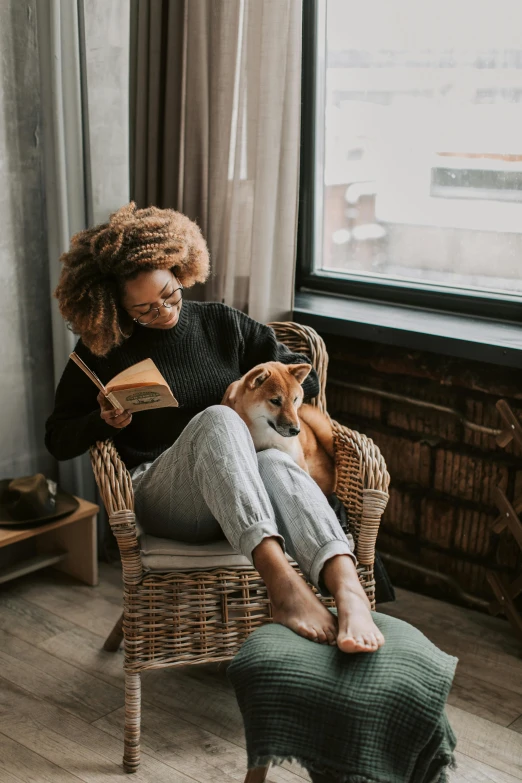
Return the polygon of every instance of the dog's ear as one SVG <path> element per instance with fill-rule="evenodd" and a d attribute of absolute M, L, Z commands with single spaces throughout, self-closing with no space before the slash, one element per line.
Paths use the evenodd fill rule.
<path fill-rule="evenodd" d="M 262 385 L 271 375 L 271 370 L 267 367 L 263 365 L 258 365 L 251 370 L 245 375 L 244 380 L 246 387 L 252 390 Z"/>
<path fill-rule="evenodd" d="M 231 383 L 227 389 L 221 402 L 222 405 L 226 405 L 230 407 L 235 407 L 237 400 L 237 394 L 239 383 L 239 381 L 234 381 L 236 382 Z"/>
<path fill-rule="evenodd" d="M 310 364 L 292 364 L 287 366 L 288 371 L 295 377 L 299 384 L 302 384 L 306 378 L 309 374 L 312 368 Z"/>

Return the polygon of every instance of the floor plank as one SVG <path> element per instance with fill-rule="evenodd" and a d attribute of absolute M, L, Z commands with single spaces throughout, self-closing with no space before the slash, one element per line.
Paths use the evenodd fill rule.
<path fill-rule="evenodd" d="M 517 732 L 522 734 L 522 716 L 521 714 L 513 723 L 509 725 L 510 730 Z"/>
<path fill-rule="evenodd" d="M 448 698 L 448 703 L 505 727 L 510 726 L 522 713 L 522 695 L 502 687 L 488 683 L 468 674 L 466 670 L 458 667 L 451 691 Z"/>
<path fill-rule="evenodd" d="M 16 777 L 12 774 L 8 772 L 4 769 L 0 768 L 0 783 L 24 783 L 22 778 Z"/>
<path fill-rule="evenodd" d="M 0 591 L 0 629 L 5 630 L 23 640 L 35 644 L 45 641 L 58 633 L 66 631 L 72 627 L 71 623 L 38 607 L 16 595 L 10 586 L 4 586 Z"/>
<path fill-rule="evenodd" d="M 198 780 L 223 780 L 244 781 L 246 769 L 246 753 L 243 748 L 187 722 L 155 705 L 144 705 L 142 713 L 142 749 L 165 763 L 170 763 L 185 774 L 194 776 Z M 123 741 L 124 709 L 120 709 L 100 719 L 93 724 Z M 301 768 L 296 775 L 286 769 L 274 768 L 268 779 L 282 783 L 301 783 L 309 778 Z"/>
<path fill-rule="evenodd" d="M 488 647 L 484 647 L 477 643 L 473 645 L 471 650 L 469 644 L 447 633 L 439 632 L 432 627 L 422 627 L 421 630 L 441 649 L 459 658 L 459 664 L 458 671 L 463 671 L 477 679 L 517 694 L 522 696 L 522 659 L 518 656 L 505 652 L 501 649 L 493 650 Z"/>
<path fill-rule="evenodd" d="M 0 679 L 6 680 L 37 696 L 46 700 L 89 722 L 94 720 L 124 705 L 124 696 L 122 690 L 106 683 L 63 661 L 0 630 Z"/>
<path fill-rule="evenodd" d="M 239 744 L 244 744 L 242 718 L 232 693 L 228 696 L 220 689 L 209 688 L 205 684 L 186 676 L 182 670 L 166 669 L 152 672 L 143 689 L 143 699 L 147 702 L 158 705 L 163 709 L 223 738 Z"/>
<path fill-rule="evenodd" d="M 38 753 L 33 752 L 21 744 L 0 733 L 0 782 L 8 783 L 9 778 L 26 783 L 78 783 L 80 778 L 70 774 L 56 765 L 50 762 Z"/>
<path fill-rule="evenodd" d="M 122 778 L 121 759 L 123 744 L 121 734 L 122 710 L 114 721 L 101 721 L 91 724 L 69 715 L 60 708 L 36 698 L 9 683 L 3 691 L 5 697 L 0 712 L 0 731 L 30 751 L 87 783 L 100 783 Z M 206 783 L 210 780 L 218 780 L 222 783 L 243 780 L 246 769 L 246 752 L 232 745 L 227 746 L 228 753 L 235 757 L 236 771 L 242 761 L 241 778 L 230 776 L 224 769 L 215 775 L 216 765 L 207 762 L 227 745 L 214 736 L 208 734 L 204 755 L 190 753 L 191 736 L 197 740 L 194 726 L 177 721 L 170 714 L 164 714 L 166 720 L 159 743 L 153 738 L 143 744 L 141 765 L 137 774 L 131 779 L 146 783 L 194 783 Z M 308 779 L 305 775 L 297 776 L 284 769 L 275 768 L 270 774 L 267 783 L 302 783 Z M 146 718 L 152 718 L 154 731 L 158 726 L 157 708 L 144 706 Z M 185 733 L 185 746 L 180 745 L 180 736 L 168 728 L 171 723 L 180 731 Z M 159 751 L 162 745 L 166 746 L 160 755 Z M 195 740 L 194 747 L 199 747 Z"/>
<path fill-rule="evenodd" d="M 95 588 L 84 585 L 65 575 L 41 572 L 37 574 L 16 580 L 16 586 L 13 590 L 14 595 L 22 598 L 27 602 L 73 624 L 91 631 L 105 638 L 109 633 L 121 612 L 122 592 L 120 588 L 107 582 L 103 582 L 103 587 Z"/>
<path fill-rule="evenodd" d="M 459 659 L 453 687 L 449 697 L 449 703 L 507 728 L 522 714 L 522 661 L 519 644 L 508 623 L 495 618 L 401 590 L 397 590 L 397 602 L 378 607 L 380 611 L 413 624 L 441 649 Z"/>
<path fill-rule="evenodd" d="M 449 778 L 449 783 L 517 783 L 520 779 L 506 773 L 500 771 L 456 751 L 457 769 L 450 771 Z"/>
<path fill-rule="evenodd" d="M 517 733 L 453 706 L 447 705 L 448 718 L 457 737 L 458 741 L 457 747 L 460 753 L 514 777 L 518 780 L 522 780 L 522 744 Z"/>
<path fill-rule="evenodd" d="M 0 768 L 0 783 L 24 783 L 23 779 L 15 776 L 4 770 Z"/>
<path fill-rule="evenodd" d="M 73 627 L 71 629 L 53 636 L 40 643 L 38 647 L 58 659 L 71 664 L 89 674 L 120 689 L 124 687 L 123 654 L 123 648 L 115 652 L 107 652 L 103 650 L 103 640 L 96 634 L 83 628 Z M 146 678 L 148 674 L 143 674 L 141 678 Z"/>
<path fill-rule="evenodd" d="M 397 589 L 397 601 L 379 606 L 379 611 L 404 619 L 422 630 L 431 627 L 467 644 L 467 649 L 472 650 L 474 645 L 479 645 L 481 650 L 491 649 L 495 654 L 501 651 L 520 658 L 521 646 L 510 625 L 505 620 L 414 593 Z"/>
<path fill-rule="evenodd" d="M 3 701 L 0 713 L 0 732 L 52 763 L 86 783 L 104 783 L 125 777 L 121 767 L 122 743 L 109 734 L 47 702 L 36 698 L 8 683 L 3 690 Z M 194 779 L 144 753 L 139 770 L 131 779 L 142 783 L 194 783 Z"/>

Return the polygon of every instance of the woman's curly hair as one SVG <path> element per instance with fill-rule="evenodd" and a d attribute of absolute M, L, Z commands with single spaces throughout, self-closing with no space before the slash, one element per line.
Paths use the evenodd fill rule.
<path fill-rule="evenodd" d="M 59 302 L 60 312 L 75 333 L 80 335 L 85 345 L 96 355 L 103 356 L 123 341 L 122 327 L 127 328 L 132 321 L 119 304 L 124 283 L 144 271 L 158 269 L 170 269 L 185 288 L 206 280 L 209 272 L 209 255 L 207 246 L 198 226 L 184 215 L 173 210 L 153 207 L 138 209 L 132 201 L 112 214 L 108 222 L 80 232 L 72 237 L 70 249 L 61 256 L 63 267 L 55 295 Z"/>

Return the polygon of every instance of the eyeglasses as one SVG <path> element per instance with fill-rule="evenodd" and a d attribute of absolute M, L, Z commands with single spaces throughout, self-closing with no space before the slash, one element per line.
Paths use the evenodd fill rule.
<path fill-rule="evenodd" d="M 163 301 L 163 303 L 158 307 L 151 307 L 147 313 L 141 315 L 133 320 L 143 326 L 148 326 L 160 317 L 162 307 L 169 310 L 176 306 L 181 301 L 183 293 L 183 287 L 181 284 L 179 288 L 175 289 L 169 297 Z M 175 296 L 179 290 L 179 296 Z"/>

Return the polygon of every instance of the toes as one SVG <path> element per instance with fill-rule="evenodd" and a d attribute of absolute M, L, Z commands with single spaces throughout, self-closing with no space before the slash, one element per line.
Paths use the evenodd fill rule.
<path fill-rule="evenodd" d="M 339 634 L 336 641 L 337 646 L 344 652 L 349 653 L 354 652 L 361 651 L 361 647 L 358 644 L 357 638 L 347 635 L 343 635 Z"/>
<path fill-rule="evenodd" d="M 319 640 L 317 632 L 314 628 L 310 627 L 306 627 L 304 632 L 303 635 L 304 635 L 309 639 L 315 642 L 319 642 Z"/>
<path fill-rule="evenodd" d="M 334 630 L 329 628 L 326 631 L 327 641 L 329 645 L 336 646 L 337 642 L 337 636 Z"/>
<path fill-rule="evenodd" d="M 299 635 L 312 641 L 318 641 L 317 634 L 316 630 L 313 627 L 309 626 L 302 622 L 298 622 L 291 626 L 293 631 Z"/>
<path fill-rule="evenodd" d="M 355 643 L 362 649 L 373 651 L 375 651 L 384 644 L 384 638 L 380 632 L 376 630 L 375 632 L 368 632 L 364 633 L 360 636 L 355 639 Z"/>
<path fill-rule="evenodd" d="M 384 643 L 384 639 L 380 633 L 366 632 L 351 634 L 347 633 L 338 635 L 336 643 L 338 647 L 344 652 L 348 653 L 363 652 L 374 652 Z"/>
<path fill-rule="evenodd" d="M 363 635 L 362 640 L 363 638 L 363 643 L 366 648 L 373 649 L 377 649 L 377 642 L 374 634 L 372 633 L 368 633 Z"/>
<path fill-rule="evenodd" d="M 327 635 L 324 629 L 320 628 L 315 628 L 314 630 L 316 631 L 317 637 L 317 641 L 322 644 L 323 644 L 327 643 L 328 639 L 327 640 Z"/>

